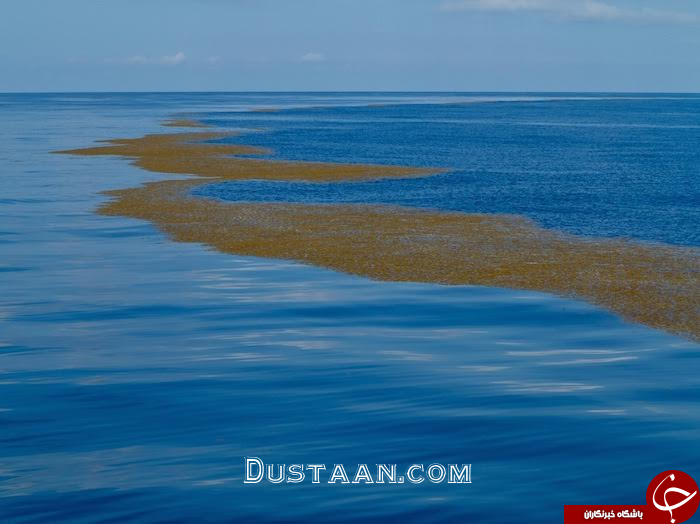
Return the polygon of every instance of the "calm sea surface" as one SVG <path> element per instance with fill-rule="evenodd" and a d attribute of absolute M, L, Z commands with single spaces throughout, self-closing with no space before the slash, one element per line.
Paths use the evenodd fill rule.
<path fill-rule="evenodd" d="M 163 131 L 158 123 L 178 112 L 220 127 L 251 131 L 226 141 L 271 147 L 275 158 L 447 167 L 451 173 L 424 179 L 332 184 L 231 182 L 199 188 L 201 194 L 225 200 L 395 204 L 452 211 L 523 214 L 548 227 L 589 236 L 624 236 L 647 242 L 700 246 L 700 95 L 646 95 L 340 94 L 120 94 L 0 95 L 0 523 L 353 522 L 561 522 L 564 504 L 643 503 L 648 482 L 662 470 L 679 469 L 700 477 L 700 344 L 629 322 L 586 303 L 530 292 L 486 288 L 376 282 L 288 262 L 223 255 L 198 245 L 172 243 L 147 222 L 95 215 L 104 191 L 161 179 L 118 158 L 51 155 L 53 150 L 86 146 L 96 140 Z M 344 463 L 352 472 L 358 463 L 472 463 L 473 484 L 243 484 L 243 456 L 257 456 L 269 463 Z M 283 108 L 281 112 L 248 112 L 260 108 Z"/>

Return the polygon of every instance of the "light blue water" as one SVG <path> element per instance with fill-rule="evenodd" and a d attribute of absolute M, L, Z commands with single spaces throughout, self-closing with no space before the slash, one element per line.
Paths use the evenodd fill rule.
<path fill-rule="evenodd" d="M 55 156 L 48 151 L 90 144 L 95 139 L 158 132 L 158 122 L 175 112 L 196 113 L 226 126 L 270 129 L 237 140 L 273 146 L 280 157 L 432 165 L 456 167 L 455 178 L 468 175 L 469 158 L 482 158 L 484 194 L 464 183 L 450 204 L 441 186 L 424 204 L 467 209 L 469 192 L 492 204 L 499 144 L 507 181 L 523 176 L 521 187 L 530 187 L 534 177 L 511 166 L 507 129 L 490 139 L 474 128 L 459 154 L 454 145 L 469 124 L 437 137 L 433 114 L 464 120 L 467 107 L 494 121 L 518 111 L 550 111 L 559 122 L 600 119 L 587 100 L 558 101 L 566 115 L 537 102 L 474 103 L 475 95 L 448 95 L 473 102 L 466 106 L 420 105 L 429 95 L 406 95 L 411 105 L 361 108 L 362 103 L 402 101 L 402 95 L 221 95 L 0 95 L 0 522 L 462 522 L 513 522 L 534 514 L 540 522 L 560 522 L 564 503 L 642 503 L 648 482 L 660 471 L 674 469 L 700 473 L 699 344 L 625 321 L 590 305 L 537 293 L 483 288 L 381 283 L 284 262 L 223 255 L 199 246 L 172 243 L 146 222 L 94 215 L 103 191 L 160 179 L 117 158 Z M 247 485 L 242 482 L 244 456 L 258 456 L 270 463 L 473 463 L 472 485 Z M 657 115 L 659 104 L 684 131 L 624 131 L 630 150 L 613 141 L 605 165 L 616 165 L 617 180 L 632 180 L 641 155 L 653 145 L 642 179 L 658 173 L 688 181 L 684 195 L 697 195 L 697 178 L 692 176 L 698 133 L 692 126 L 695 99 L 595 102 L 602 112 L 627 113 L 618 106 L 634 102 L 640 113 Z M 697 207 L 613 188 L 625 197 L 618 207 L 645 205 L 648 213 L 615 211 L 611 201 L 595 208 L 600 221 L 578 223 L 571 206 L 532 216 L 551 225 L 605 235 L 618 233 L 603 226 L 625 215 L 630 225 L 623 234 L 695 245 Z M 549 182 L 531 193 L 565 193 L 561 177 L 572 158 L 547 151 L 554 130 L 535 128 L 527 165 L 539 165 Z M 294 200 L 330 200 L 331 187 L 295 185 L 283 189 Z M 404 181 L 406 204 L 421 200 L 424 181 Z M 502 205 L 527 206 L 508 182 L 502 186 Z M 275 113 L 243 113 L 243 108 L 276 106 L 308 108 Z M 579 173 L 596 173 L 596 156 L 579 154 Z M 236 198 L 256 200 L 257 184 L 245 183 Z M 362 183 L 341 198 L 372 200 Z M 605 193 L 589 179 L 577 192 Z M 267 199 L 280 199 L 278 189 L 269 189 Z M 396 137 L 400 130 L 423 137 Z M 532 207 L 546 209 L 546 199 Z"/>

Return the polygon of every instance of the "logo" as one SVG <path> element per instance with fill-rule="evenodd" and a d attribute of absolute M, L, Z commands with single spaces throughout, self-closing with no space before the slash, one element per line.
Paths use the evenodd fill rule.
<path fill-rule="evenodd" d="M 692 517 L 698 508 L 700 501 L 698 494 L 698 487 L 692 477 L 682 471 L 670 470 L 657 475 L 651 482 L 647 490 L 646 498 L 649 511 L 655 512 L 659 517 L 663 514 L 669 519 L 671 524 L 679 524 L 686 521 Z M 659 518 L 659 522 L 666 521 Z"/>

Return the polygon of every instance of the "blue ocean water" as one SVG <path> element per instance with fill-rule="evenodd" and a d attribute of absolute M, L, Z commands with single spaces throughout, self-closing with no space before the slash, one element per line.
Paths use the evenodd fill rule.
<path fill-rule="evenodd" d="M 195 244 L 174 244 L 148 223 L 93 213 L 105 198 L 99 192 L 161 179 L 114 157 L 68 157 L 49 154 L 53 150 L 86 146 L 94 140 L 160 132 L 159 122 L 175 113 L 191 114 L 223 127 L 257 130 L 233 140 L 273 147 L 280 158 L 444 166 L 454 171 L 431 179 L 343 185 L 342 194 L 329 185 L 238 183 L 207 187 L 206 196 L 236 200 L 384 202 L 467 211 L 523 213 L 547 225 L 579 233 L 698 245 L 698 96 L 427 94 L 204 94 L 0 95 L 0 521 L 13 523 L 194 522 L 512 522 L 516 521 L 561 522 L 564 503 L 643 503 L 647 483 L 659 472 L 673 468 L 700 475 L 700 344 L 629 322 L 593 306 L 544 294 L 500 289 L 377 282 L 287 262 L 224 255 Z M 268 463 L 368 463 L 472 463 L 473 484 L 378 485 L 243 484 L 243 456 L 259 456 Z M 249 108 L 283 107 L 279 113 L 250 113 Z"/>
<path fill-rule="evenodd" d="M 523 214 L 543 225 L 583 235 L 632 237 L 643 240 L 688 245 L 700 245 L 700 95 L 672 97 L 577 98 L 569 96 L 527 99 L 507 98 L 497 102 L 411 104 L 362 107 L 338 107 L 285 111 L 275 116 L 253 117 L 236 113 L 208 114 L 207 122 L 224 127 L 263 127 L 266 132 L 238 137 L 233 141 L 273 147 L 280 158 L 414 165 L 449 169 L 449 174 L 413 180 L 383 180 L 360 183 L 328 184 L 249 182 L 229 182 L 200 189 L 198 194 L 230 200 L 296 202 L 399 204 L 404 206 L 466 212 Z"/>

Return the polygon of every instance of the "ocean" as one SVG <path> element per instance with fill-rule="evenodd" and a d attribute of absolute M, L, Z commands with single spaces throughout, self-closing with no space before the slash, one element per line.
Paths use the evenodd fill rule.
<path fill-rule="evenodd" d="M 201 244 L 173 242 L 149 222 L 95 213 L 108 198 L 102 192 L 164 179 L 165 175 L 144 171 L 121 158 L 54 155 L 52 151 L 90 146 L 94 141 L 166 132 L 161 123 L 172 116 L 196 119 L 217 128 L 243 132 L 220 142 L 265 147 L 275 159 L 445 168 L 445 172 L 431 177 L 335 183 L 228 181 L 199 186 L 195 195 L 222 201 L 393 205 L 450 212 L 521 215 L 545 227 L 587 238 L 620 237 L 641 243 L 700 248 L 700 95 L 496 93 L 118 93 L 0 95 L 0 521 L 13 523 L 340 522 L 562 522 L 564 504 L 642 504 L 649 480 L 666 469 L 700 472 L 700 343 L 629 321 L 585 301 L 527 290 L 378 281 L 288 261 L 223 254 Z M 472 464 L 472 484 L 244 484 L 244 456 L 279 464 Z"/>

